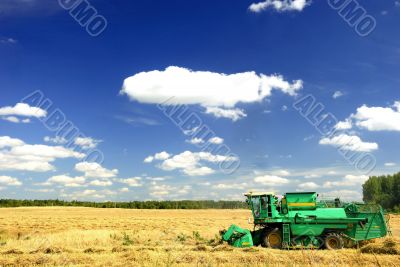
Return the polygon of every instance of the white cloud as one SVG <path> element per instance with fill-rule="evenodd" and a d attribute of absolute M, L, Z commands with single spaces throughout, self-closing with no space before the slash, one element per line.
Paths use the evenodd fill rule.
<path fill-rule="evenodd" d="M 90 178 L 104 179 L 111 178 L 115 177 L 118 173 L 118 169 L 109 170 L 103 167 L 99 164 L 94 162 L 81 162 L 75 165 L 75 170 L 80 171 L 78 172 L 83 172 L 85 177 Z"/>
<path fill-rule="evenodd" d="M 22 140 L 14 138 L 12 138 L 8 136 L 0 136 L 0 149 L 2 148 L 18 146 L 24 145 L 24 142 Z"/>
<path fill-rule="evenodd" d="M 246 183 L 229 183 L 227 184 L 223 183 L 219 183 L 221 184 L 217 184 L 213 186 L 212 187 L 212 188 L 222 190 L 229 190 L 233 189 L 238 190 L 245 190 L 248 186 L 248 184 Z"/>
<path fill-rule="evenodd" d="M 346 130 L 351 129 L 353 125 L 352 126 L 352 122 L 351 119 L 346 119 L 345 121 L 341 121 L 336 124 L 335 127 L 336 130 Z"/>
<path fill-rule="evenodd" d="M 247 117 L 247 115 L 242 109 L 234 108 L 236 109 L 231 109 L 216 107 L 206 107 L 206 111 L 205 112 L 206 114 L 210 114 L 216 117 L 217 118 L 225 118 L 230 119 L 235 122 L 243 118 Z"/>
<path fill-rule="evenodd" d="M 187 140 L 188 143 L 195 145 L 203 144 L 204 142 L 204 140 L 200 138 L 192 138 L 191 140 Z"/>
<path fill-rule="evenodd" d="M 328 181 L 324 183 L 323 187 L 326 188 L 338 187 L 347 186 L 353 186 L 360 185 L 364 183 L 368 180 L 369 177 L 365 175 L 346 175 L 342 180 L 336 181 Z"/>
<path fill-rule="evenodd" d="M 20 123 L 20 121 L 17 117 L 13 116 L 7 116 L 9 117 L 4 117 L 1 119 L 14 123 Z"/>
<path fill-rule="evenodd" d="M 157 153 L 154 155 L 154 158 L 157 160 L 165 160 L 169 158 L 170 158 L 171 155 L 168 153 L 164 151 L 163 152 Z"/>
<path fill-rule="evenodd" d="M 303 86 L 303 81 L 297 80 L 292 83 L 285 81 L 283 77 L 278 75 L 259 75 L 254 72 L 239 73 L 230 75 L 205 71 L 194 71 L 184 68 L 172 66 L 163 71 L 158 71 L 142 72 L 125 79 L 121 93 L 128 95 L 131 99 L 141 103 L 154 104 L 175 105 L 179 104 L 196 105 L 200 105 L 206 108 L 206 112 L 221 117 L 228 117 L 234 120 L 244 116 L 237 109 L 233 109 L 238 103 L 251 103 L 260 102 L 264 99 L 270 96 L 273 90 L 278 90 L 289 95 L 294 96 Z"/>
<path fill-rule="evenodd" d="M 120 179 L 119 178 L 119 182 L 126 184 L 131 187 L 140 187 L 144 185 L 140 183 L 142 178 L 140 177 L 132 177 L 134 178 Z"/>
<path fill-rule="evenodd" d="M 110 181 L 109 181 L 94 180 L 90 182 L 89 185 L 96 186 L 97 186 L 105 187 L 110 186 L 114 184 Z"/>
<path fill-rule="evenodd" d="M 304 183 L 299 184 L 299 186 L 297 186 L 301 189 L 308 190 L 313 190 L 319 188 L 319 185 L 313 182 L 308 182 Z"/>
<path fill-rule="evenodd" d="M 335 91 L 333 95 L 331 96 L 335 99 L 342 97 L 344 94 L 343 92 L 339 91 Z"/>
<path fill-rule="evenodd" d="M 48 114 L 47 113 L 46 111 L 40 108 L 34 107 L 32 107 L 25 103 L 19 103 L 14 106 L 15 107 L 8 106 L 0 108 L 0 116 L 14 116 L 31 117 L 35 117 L 37 118 L 44 117 Z"/>
<path fill-rule="evenodd" d="M 154 161 L 154 157 L 153 156 L 149 156 L 144 159 L 144 163 L 150 163 Z"/>
<path fill-rule="evenodd" d="M 44 141 L 50 143 L 62 145 L 62 144 L 66 144 L 68 142 L 65 138 L 57 136 L 53 138 L 48 136 L 46 136 L 45 138 L 44 136 Z"/>
<path fill-rule="evenodd" d="M 83 148 L 84 149 L 91 149 L 96 148 L 99 143 L 103 141 L 99 140 L 97 140 L 90 137 L 78 137 L 74 140 L 74 144 L 75 144 Z"/>
<path fill-rule="evenodd" d="M 350 136 L 346 134 L 341 134 L 330 138 L 324 138 L 320 140 L 319 144 L 324 145 L 328 145 L 336 147 L 344 150 L 351 151 L 366 152 L 370 152 L 378 149 L 378 144 L 376 143 L 372 143 L 364 142 L 357 136 Z"/>
<path fill-rule="evenodd" d="M 162 169 L 167 171 L 180 170 L 185 174 L 191 176 L 202 176 L 211 174 L 216 171 L 202 164 L 205 162 L 214 163 L 218 163 L 230 161 L 237 161 L 239 158 L 234 157 L 218 155 L 214 155 L 208 152 L 196 152 L 186 151 L 182 153 L 171 157 L 170 157 L 162 162 L 159 166 Z"/>
<path fill-rule="evenodd" d="M 215 172 L 216 171 L 211 168 L 204 166 L 201 167 L 189 168 L 187 168 L 183 169 L 183 171 L 186 175 L 193 176 L 202 176 L 209 175 L 215 173 Z"/>
<path fill-rule="evenodd" d="M 165 160 L 169 158 L 170 158 L 171 155 L 168 153 L 164 151 L 163 152 L 157 153 L 151 156 L 149 156 L 144 159 L 144 163 L 150 163 L 154 161 L 155 160 Z"/>
<path fill-rule="evenodd" d="M 146 179 L 152 181 L 157 181 L 155 182 L 160 181 L 164 181 L 168 178 L 164 177 L 146 177 Z"/>
<path fill-rule="evenodd" d="M 222 144 L 224 141 L 224 139 L 216 136 L 211 138 L 207 141 L 210 143 L 218 145 Z"/>
<path fill-rule="evenodd" d="M 154 184 L 150 189 L 150 196 L 162 199 L 167 198 L 176 198 L 183 195 L 187 195 L 192 189 L 192 187 L 188 185 L 183 186 L 179 187 L 167 185 L 162 185 Z"/>
<path fill-rule="evenodd" d="M 8 176 L 0 176 L 0 183 L 1 185 L 12 186 L 18 186 L 22 185 L 22 181 L 21 183 L 17 178 L 15 178 Z"/>
<path fill-rule="evenodd" d="M 306 6 L 310 5 L 312 1 L 310 0 L 265 0 L 265 1 L 257 3 L 253 3 L 249 8 L 252 12 L 256 12 L 257 13 L 265 10 L 269 8 L 272 8 L 279 12 L 290 11 L 302 11 Z"/>
<path fill-rule="evenodd" d="M 262 176 L 259 176 L 255 178 L 254 177 L 254 182 L 259 183 L 264 185 L 273 186 L 279 186 L 287 184 L 290 182 L 288 179 L 277 176 L 271 175 L 266 175 Z"/>
<path fill-rule="evenodd" d="M 0 169 L 5 170 L 16 170 L 27 171 L 44 172 L 56 169 L 51 163 L 57 159 L 62 158 L 75 158 L 80 159 L 84 157 L 85 155 L 63 147 L 61 146 L 31 145 L 25 144 L 22 140 L 13 138 L 6 136 L 2 136 L 0 139 L 0 148 L 4 148 L 0 152 Z"/>
<path fill-rule="evenodd" d="M 70 194 L 65 193 L 61 194 L 61 197 L 65 198 L 76 199 L 102 199 L 106 197 L 107 196 L 114 195 L 117 193 L 109 190 L 99 190 L 101 191 L 90 189 L 86 189 L 88 190 L 81 191 L 77 191 Z"/>
<path fill-rule="evenodd" d="M 121 187 L 120 192 L 126 193 L 127 192 L 129 192 L 129 188 L 125 187 L 126 188 L 122 188 Z"/>
<path fill-rule="evenodd" d="M 272 175 L 279 176 L 289 176 L 290 174 L 291 173 L 287 170 L 281 169 L 283 170 L 274 170 L 270 172 Z"/>
<path fill-rule="evenodd" d="M 322 175 L 314 174 L 308 174 L 310 175 L 306 175 L 305 178 L 307 179 L 311 179 L 320 178 L 321 176 Z"/>
<path fill-rule="evenodd" d="M 321 197 L 331 198 L 335 198 L 338 197 L 342 200 L 350 201 L 354 201 L 354 200 L 358 201 L 362 200 L 362 196 L 360 192 L 351 190 L 335 190 L 337 191 L 332 191 L 325 193 L 320 193 Z"/>
<path fill-rule="evenodd" d="M 3 44 L 15 44 L 19 42 L 15 39 L 13 38 L 8 37 L 10 38 L 0 38 L 0 43 Z"/>
<path fill-rule="evenodd" d="M 48 186 L 58 184 L 56 185 L 61 185 L 67 187 L 81 187 L 85 186 L 86 179 L 84 178 L 86 177 L 73 177 L 66 175 L 56 175 L 58 176 L 53 176 L 46 181 L 43 185 L 47 185 Z"/>
<path fill-rule="evenodd" d="M 389 162 L 384 164 L 386 167 L 392 167 L 397 166 L 397 164 L 392 162 Z"/>
<path fill-rule="evenodd" d="M 400 102 L 396 102 L 392 107 L 369 107 L 365 105 L 357 109 L 356 114 L 351 116 L 356 122 L 355 123 L 358 127 L 366 129 L 370 131 L 400 131 Z"/>
<path fill-rule="evenodd" d="M 86 155 L 60 146 L 32 145 L 25 144 L 23 145 L 14 147 L 10 150 L 10 154 L 19 156 L 23 156 L 40 157 L 52 159 L 59 158 L 76 158 L 81 159 Z"/>

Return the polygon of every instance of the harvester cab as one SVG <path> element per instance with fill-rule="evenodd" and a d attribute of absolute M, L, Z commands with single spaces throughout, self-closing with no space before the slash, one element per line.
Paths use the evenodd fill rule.
<path fill-rule="evenodd" d="M 378 205 L 369 205 L 357 203 L 341 203 L 339 199 L 328 202 L 318 202 L 318 194 L 314 192 L 301 192 L 287 193 L 283 196 L 278 196 L 273 193 L 264 192 L 258 193 L 250 192 L 245 194 L 247 204 L 251 210 L 253 218 L 253 231 L 243 229 L 233 224 L 223 235 L 221 239 L 236 247 L 263 246 L 273 248 L 285 248 L 308 247 L 334 249 L 341 249 L 347 244 L 386 236 L 388 229 L 382 208 Z"/>

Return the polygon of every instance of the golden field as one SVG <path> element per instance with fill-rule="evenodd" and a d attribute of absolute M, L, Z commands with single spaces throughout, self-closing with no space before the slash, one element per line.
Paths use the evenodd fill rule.
<path fill-rule="evenodd" d="M 346 249 L 338 251 L 314 250 L 274 250 L 262 248 L 236 249 L 220 244 L 215 240 L 219 230 L 229 227 L 233 223 L 251 229 L 246 220 L 250 215 L 249 211 L 243 210 L 132 210 L 110 209 L 72 208 L 14 208 L 0 209 L 0 266 L 11 265 L 25 266 L 29 265 L 86 266 L 302 266 L 306 265 L 321 266 L 400 266 L 400 256 L 364 253 L 357 249 Z M 391 225 L 393 236 L 400 237 L 400 216 L 392 216 Z"/>

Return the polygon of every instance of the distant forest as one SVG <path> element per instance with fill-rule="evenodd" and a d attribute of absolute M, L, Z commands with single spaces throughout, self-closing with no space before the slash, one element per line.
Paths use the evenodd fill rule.
<path fill-rule="evenodd" d="M 51 200 L 23 200 L 1 199 L 0 202 L 0 208 L 11 207 L 40 207 L 49 206 L 72 207 L 81 207 L 104 208 L 113 208 L 136 209 L 246 209 L 248 205 L 244 202 L 238 201 L 191 201 L 187 200 L 181 201 L 146 201 L 142 202 L 138 201 L 130 202 L 109 202 L 99 203 L 95 202 L 73 201 Z"/>
<path fill-rule="evenodd" d="M 389 211 L 396 212 L 400 212 L 400 173 L 392 175 L 380 176 L 373 176 L 368 179 L 363 186 L 363 198 L 364 202 L 369 203 L 374 203 L 379 204 L 385 209 Z"/>

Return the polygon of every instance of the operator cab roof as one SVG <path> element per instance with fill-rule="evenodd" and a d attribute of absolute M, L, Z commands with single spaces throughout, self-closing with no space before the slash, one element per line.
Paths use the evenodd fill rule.
<path fill-rule="evenodd" d="M 275 195 L 275 193 L 271 192 L 250 192 L 243 194 L 247 197 L 252 196 L 260 196 L 271 195 Z"/>

